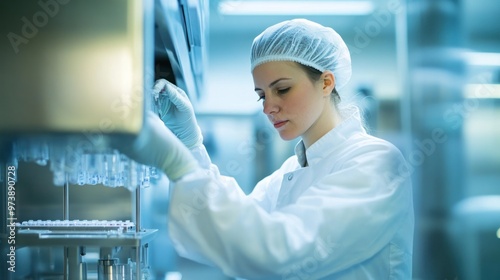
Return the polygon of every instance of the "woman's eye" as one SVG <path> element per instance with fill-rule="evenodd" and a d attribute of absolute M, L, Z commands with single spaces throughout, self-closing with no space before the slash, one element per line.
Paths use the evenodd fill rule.
<path fill-rule="evenodd" d="M 259 99 L 257 100 L 258 102 L 262 100 L 265 100 L 265 96 L 259 96 Z"/>
<path fill-rule="evenodd" d="M 282 89 L 277 89 L 277 92 L 280 94 L 284 94 L 288 92 L 290 88 L 284 88 Z"/>

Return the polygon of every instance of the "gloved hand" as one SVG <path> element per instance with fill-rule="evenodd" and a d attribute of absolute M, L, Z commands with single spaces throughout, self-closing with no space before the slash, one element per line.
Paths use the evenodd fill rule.
<path fill-rule="evenodd" d="M 191 149 L 202 144 L 203 138 L 199 127 L 196 120 L 192 104 L 190 102 L 188 97 L 184 91 L 171 83 L 164 79 L 160 79 L 155 82 L 154 90 L 155 98 L 160 99 L 160 118 L 175 135 L 190 149 Z"/>
<path fill-rule="evenodd" d="M 198 163 L 187 148 L 164 124 L 153 112 L 147 112 L 145 119 L 145 126 L 139 135 L 133 141 L 117 142 L 113 143 L 116 148 L 130 158 L 138 162 L 143 164 L 157 167 L 165 173 L 170 180 L 175 181 L 179 179 L 183 176 L 196 170 Z"/>

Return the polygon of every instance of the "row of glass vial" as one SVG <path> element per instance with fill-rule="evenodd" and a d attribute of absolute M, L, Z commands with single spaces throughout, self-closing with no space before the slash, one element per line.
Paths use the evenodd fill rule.
<path fill-rule="evenodd" d="M 41 137 L 29 137 L 18 139 L 14 145 L 14 157 L 20 161 L 33 162 L 43 166 L 48 164 L 53 174 L 53 183 L 57 186 L 63 186 L 67 180 L 70 184 L 79 185 L 96 185 L 100 184 L 110 187 L 118 187 L 122 186 L 134 191 L 138 187 L 144 188 L 150 186 L 152 180 L 158 179 L 160 175 L 156 168 L 137 163 L 118 151 L 110 148 L 103 141 L 95 142 L 75 136 L 69 136 L 63 139 L 53 139 Z"/>
<path fill-rule="evenodd" d="M 19 227 L 42 227 L 47 226 L 64 228 L 65 227 L 116 227 L 131 228 L 135 227 L 135 224 L 129 220 L 124 221 L 120 220 L 31 220 L 27 221 L 23 221 L 22 223 L 15 224 Z"/>

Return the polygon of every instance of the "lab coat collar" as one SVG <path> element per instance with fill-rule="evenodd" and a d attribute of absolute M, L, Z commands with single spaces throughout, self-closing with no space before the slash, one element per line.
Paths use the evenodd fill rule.
<path fill-rule="evenodd" d="M 295 154 L 301 167 L 312 166 L 331 152 L 336 147 L 355 133 L 366 133 L 366 132 L 362 125 L 358 108 L 350 108 L 342 122 L 314 143 L 307 149 L 301 139 L 295 147 Z"/>

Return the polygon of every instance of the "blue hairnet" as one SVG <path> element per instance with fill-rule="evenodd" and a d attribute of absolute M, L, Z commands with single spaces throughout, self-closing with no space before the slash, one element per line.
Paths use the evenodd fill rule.
<path fill-rule="evenodd" d="M 351 60 L 349 51 L 345 43 L 338 33 L 331 28 L 323 26 L 317 23 L 304 19 L 294 19 L 279 23 L 269 27 L 254 39 L 252 46 L 251 57 L 251 71 L 257 66 L 266 62 L 273 61 L 294 61 L 314 68 L 322 72 L 326 70 L 332 71 L 336 80 L 336 88 L 342 88 L 349 80 L 351 76 Z"/>

